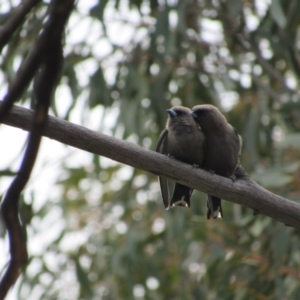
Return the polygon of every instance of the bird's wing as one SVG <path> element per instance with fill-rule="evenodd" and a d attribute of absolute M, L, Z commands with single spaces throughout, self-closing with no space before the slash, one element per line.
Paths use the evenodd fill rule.
<path fill-rule="evenodd" d="M 236 129 L 236 128 L 233 127 L 234 131 L 238 138 L 239 142 L 239 154 L 241 154 L 242 145 L 243 143 L 242 138 L 238 133 Z"/>
<path fill-rule="evenodd" d="M 161 153 L 163 153 L 163 144 L 164 140 L 168 133 L 168 130 L 166 129 L 164 129 L 161 134 L 159 138 L 158 143 L 156 148 L 156 152 Z"/>
<path fill-rule="evenodd" d="M 243 141 L 241 136 L 238 134 L 237 130 L 233 127 L 235 133 L 238 139 L 238 145 L 239 149 L 238 154 L 238 161 L 235 169 L 236 171 L 236 169 L 240 164 L 240 159 L 242 148 Z"/>
<path fill-rule="evenodd" d="M 201 146 L 202 146 L 199 151 L 203 152 L 202 153 L 202 162 L 200 166 L 199 164 L 199 168 L 202 168 L 204 163 L 204 159 L 206 155 L 206 151 L 209 150 L 205 148 L 207 148 L 206 146 L 205 137 L 201 129 L 200 129 L 203 135 L 203 141 Z"/>
<path fill-rule="evenodd" d="M 168 182 L 167 178 L 163 176 L 159 176 L 159 180 L 161 192 L 163 200 L 164 205 L 166 209 L 169 209 L 170 205 L 169 196 Z M 156 148 L 156 152 L 164 154 L 163 152 L 164 152 L 163 148 L 165 139 L 168 133 L 168 131 L 166 128 L 161 134 Z"/>

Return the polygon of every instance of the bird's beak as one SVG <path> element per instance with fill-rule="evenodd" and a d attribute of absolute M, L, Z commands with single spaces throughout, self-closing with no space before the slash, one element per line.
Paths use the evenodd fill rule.
<path fill-rule="evenodd" d="M 193 118 L 197 118 L 197 114 L 196 113 L 192 111 L 190 114 Z"/>
<path fill-rule="evenodd" d="M 177 114 L 174 110 L 170 109 L 166 110 L 170 117 L 176 117 L 177 115 Z"/>

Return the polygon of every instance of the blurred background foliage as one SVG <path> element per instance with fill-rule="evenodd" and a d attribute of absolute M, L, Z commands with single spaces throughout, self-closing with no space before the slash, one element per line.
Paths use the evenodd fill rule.
<path fill-rule="evenodd" d="M 166 109 L 176 105 L 192 106 L 208 102 L 219 107 L 243 138 L 242 164 L 255 181 L 273 192 L 295 201 L 299 201 L 300 189 L 300 100 L 299 87 L 300 65 L 300 1 L 266 0 L 149 0 L 79 1 L 70 19 L 66 34 L 64 68 L 51 110 L 52 114 L 113 136 L 136 143 L 153 151 L 167 118 Z M 164 211 L 156 176 L 89 154 L 77 157 L 78 150 L 64 147 L 62 156 L 51 151 L 52 162 L 56 161 L 54 182 L 42 182 L 52 192 L 44 193 L 45 200 L 41 203 L 32 178 L 22 200 L 22 219 L 27 229 L 30 261 L 26 271 L 15 288 L 19 299 L 300 299 L 300 232 L 263 216 L 252 216 L 252 211 L 224 201 L 224 220 L 206 221 L 206 196 L 197 190 L 193 195 L 191 209 L 175 209 Z M 46 17 L 48 1 L 43 1 L 35 8 L 1 54 L 1 95 L 5 94 L 7 86 L 13 79 L 20 64 L 30 51 Z M 0 5 L 0 24 L 4 26 L 19 1 L 4 1 Z M 17 169 L 9 165 L 1 170 L 2 180 L 11 179 Z M 21 100 L 22 105 L 29 106 L 32 92 L 30 87 Z M 46 172 L 42 169 L 38 176 L 42 179 Z M 7 238 L 1 230 L 2 236 L 7 244 Z"/>

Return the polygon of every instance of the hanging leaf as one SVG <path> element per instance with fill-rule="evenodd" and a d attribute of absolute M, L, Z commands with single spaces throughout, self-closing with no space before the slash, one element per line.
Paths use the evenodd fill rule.
<path fill-rule="evenodd" d="M 110 93 L 110 89 L 106 83 L 102 68 L 100 66 L 97 71 L 91 76 L 90 83 L 90 89 L 89 102 L 90 108 L 93 108 L 98 105 L 110 106 L 111 105 L 113 100 L 112 99 Z"/>
<path fill-rule="evenodd" d="M 285 28 L 287 21 L 286 17 L 283 11 L 281 3 L 281 0 L 272 0 L 270 9 L 273 19 L 277 24 L 280 28 Z"/>

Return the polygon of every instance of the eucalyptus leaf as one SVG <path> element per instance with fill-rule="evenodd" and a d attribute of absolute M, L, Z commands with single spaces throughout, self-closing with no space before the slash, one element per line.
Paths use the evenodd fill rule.
<path fill-rule="evenodd" d="M 272 0 L 270 9 L 271 13 L 272 17 L 273 15 L 273 20 L 277 23 L 279 27 L 283 28 L 286 26 L 287 20 L 282 8 L 281 0 Z"/>

